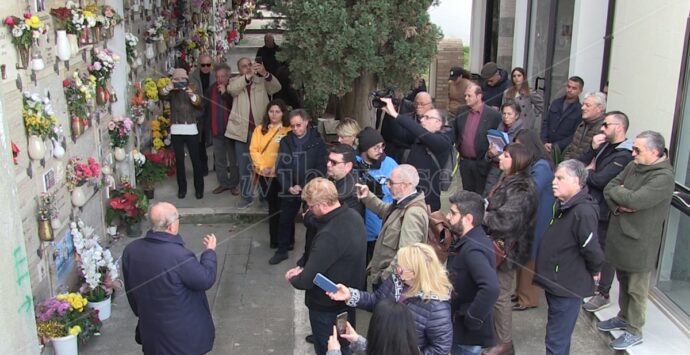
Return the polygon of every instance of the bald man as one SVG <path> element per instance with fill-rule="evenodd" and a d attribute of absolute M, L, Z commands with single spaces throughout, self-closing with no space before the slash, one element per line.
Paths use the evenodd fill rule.
<path fill-rule="evenodd" d="M 413 120 L 419 122 L 421 118 L 430 110 L 434 108 L 432 98 L 428 92 L 420 92 L 415 96 L 414 105 L 414 112 L 407 112 L 403 113 L 402 107 L 396 107 L 387 110 L 381 129 L 381 133 L 386 143 L 386 154 L 392 157 L 397 163 L 402 164 L 407 163 L 411 147 L 416 137 L 410 132 L 397 123 L 403 120 Z"/>
<path fill-rule="evenodd" d="M 267 33 L 264 37 L 264 46 L 258 49 L 256 55 L 256 61 L 259 62 L 259 57 L 263 63 L 266 69 L 272 74 L 276 74 L 278 68 L 281 64 L 276 57 L 276 53 L 282 49 L 275 43 L 273 34 Z"/>
<path fill-rule="evenodd" d="M 217 261 L 215 250 L 216 246 L 216 237 L 212 234 L 204 236 L 203 244 L 206 248 L 198 261 L 193 251 L 185 248 L 183 239 L 179 234 L 179 215 L 176 208 L 170 203 L 160 202 L 151 206 L 148 216 L 152 226 L 145 237 L 134 241 L 125 248 L 122 259 L 123 274 L 128 301 L 133 312 L 138 318 L 135 338 L 145 354 L 205 354 L 212 350 L 215 336 L 215 329 L 205 291 L 212 287 L 216 279 Z"/>

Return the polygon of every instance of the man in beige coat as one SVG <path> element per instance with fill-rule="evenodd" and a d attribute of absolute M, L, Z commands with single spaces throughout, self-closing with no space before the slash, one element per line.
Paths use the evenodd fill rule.
<path fill-rule="evenodd" d="M 415 167 L 408 164 L 402 164 L 393 169 L 386 183 L 395 201 L 394 203 L 385 203 L 369 191 L 367 185 L 357 183 L 358 196 L 365 206 L 383 219 L 382 227 L 375 245 L 372 258 L 367 268 L 370 274 L 372 283 L 375 290 L 391 273 L 391 264 L 399 248 L 420 242 L 426 242 L 428 226 L 428 210 L 425 200 L 424 193 L 416 189 L 419 182 L 419 175 Z"/>
<path fill-rule="evenodd" d="M 226 129 L 225 136 L 230 138 L 235 148 L 236 159 L 240 175 L 241 196 L 242 200 L 237 207 L 242 209 L 250 207 L 253 201 L 251 183 L 251 165 L 248 148 L 253 130 L 262 120 L 266 112 L 266 107 L 269 101 L 269 95 L 273 95 L 281 89 L 281 85 L 275 77 L 267 71 L 262 63 L 252 63 L 249 58 L 243 57 L 237 62 L 240 75 L 230 80 L 227 89 L 233 97 L 233 104 Z"/>

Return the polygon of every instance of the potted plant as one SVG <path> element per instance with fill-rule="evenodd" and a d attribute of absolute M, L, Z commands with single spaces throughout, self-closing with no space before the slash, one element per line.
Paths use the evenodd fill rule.
<path fill-rule="evenodd" d="M 89 302 L 89 307 L 99 310 L 98 316 L 101 321 L 108 319 L 111 313 L 111 296 L 115 289 L 120 288 L 119 276 L 117 263 L 108 249 L 104 249 L 100 243 L 100 236 L 97 235 L 92 227 L 86 226 L 80 219 L 76 222 L 71 222 L 70 227 L 75 249 L 79 257 L 78 262 L 81 272 L 81 276 L 84 282 L 80 289 L 80 293 L 84 295 Z"/>
<path fill-rule="evenodd" d="M 48 98 L 42 98 L 37 94 L 31 94 L 26 91 L 23 95 L 23 104 L 22 115 L 28 139 L 28 152 L 31 159 L 36 160 L 44 159 L 46 148 L 44 142 L 46 138 L 57 139 L 57 134 L 55 129 L 57 122 L 52 106 Z"/>
<path fill-rule="evenodd" d="M 129 117 L 118 116 L 116 115 L 109 121 L 107 126 L 112 148 L 114 148 L 114 156 L 117 161 L 125 160 L 126 154 L 124 149 L 129 140 L 129 134 L 132 130 L 133 123 Z"/>
<path fill-rule="evenodd" d="M 71 198 L 72 204 L 76 207 L 82 207 L 87 202 L 89 197 L 84 187 L 88 183 L 96 182 L 100 175 L 100 166 L 93 157 L 89 157 L 86 162 L 81 161 L 81 159 L 77 157 L 71 157 L 66 168 L 68 190 L 72 193 Z"/>
<path fill-rule="evenodd" d="M 143 154 L 135 150 L 133 152 L 133 156 L 135 164 L 135 172 L 137 184 L 142 187 L 146 196 L 149 200 L 154 198 L 155 185 L 165 179 L 167 169 L 158 158 L 158 155 L 150 152 L 147 152 Z"/>
<path fill-rule="evenodd" d="M 50 298 L 38 305 L 36 309 L 36 315 L 37 331 L 43 345 L 48 341 L 52 342 L 56 355 L 77 355 L 77 339 L 84 343 L 100 330 L 101 323 L 98 317 L 98 311 L 86 308 L 88 301 L 78 293 L 63 293 Z"/>
<path fill-rule="evenodd" d="M 111 192 L 111 197 L 108 202 L 105 216 L 107 225 L 113 225 L 115 220 L 118 220 L 127 227 L 126 234 L 131 237 L 137 237 L 141 236 L 141 231 L 140 222 L 143 220 L 148 209 L 148 199 L 140 188 L 133 188 L 129 182 L 124 181 L 119 188 Z"/>

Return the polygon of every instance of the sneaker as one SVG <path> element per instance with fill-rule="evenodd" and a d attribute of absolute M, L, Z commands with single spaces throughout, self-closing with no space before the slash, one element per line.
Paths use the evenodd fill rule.
<path fill-rule="evenodd" d="M 633 346 L 637 345 L 643 342 L 643 337 L 640 335 L 635 335 L 626 331 L 623 334 L 611 342 L 610 345 L 614 350 L 626 350 Z"/>
<path fill-rule="evenodd" d="M 624 330 L 628 326 L 627 322 L 626 322 L 618 317 L 614 317 L 604 321 L 598 322 L 597 327 L 600 331 L 604 331 L 608 332 L 614 330 Z"/>
<path fill-rule="evenodd" d="M 280 263 L 285 260 L 289 258 L 288 257 L 287 253 L 279 253 L 277 251 L 269 261 L 270 266 L 271 265 L 275 265 Z"/>
<path fill-rule="evenodd" d="M 237 203 L 236 206 L 237 209 L 246 209 L 252 206 L 253 205 L 253 201 L 252 200 L 248 201 L 246 200 L 242 200 L 242 201 Z"/>
<path fill-rule="evenodd" d="M 609 307 L 611 304 L 609 298 L 599 294 L 594 295 L 588 302 L 583 305 L 583 310 L 590 312 L 596 312 L 602 309 Z"/>

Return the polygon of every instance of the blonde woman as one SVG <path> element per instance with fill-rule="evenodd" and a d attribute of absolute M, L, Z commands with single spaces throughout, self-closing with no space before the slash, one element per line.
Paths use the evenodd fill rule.
<path fill-rule="evenodd" d="M 368 292 L 347 287 L 338 283 L 336 293 L 327 293 L 330 298 L 337 301 L 345 301 L 348 306 L 372 311 L 377 303 L 385 299 L 392 299 L 407 306 L 411 313 L 414 320 L 418 345 L 423 355 L 440 354 L 447 355 L 450 351 L 453 336 L 451 319 L 450 300 L 450 294 L 452 287 L 445 269 L 430 246 L 423 243 L 416 243 L 400 249 L 396 256 L 396 261 L 393 266 L 394 272 L 375 292 Z"/>
<path fill-rule="evenodd" d="M 357 121 L 351 118 L 347 117 L 340 121 L 336 127 L 336 133 L 338 136 L 338 142 L 342 144 L 351 145 L 356 151 L 358 142 L 357 141 L 357 137 L 360 133 L 361 129 Z"/>

